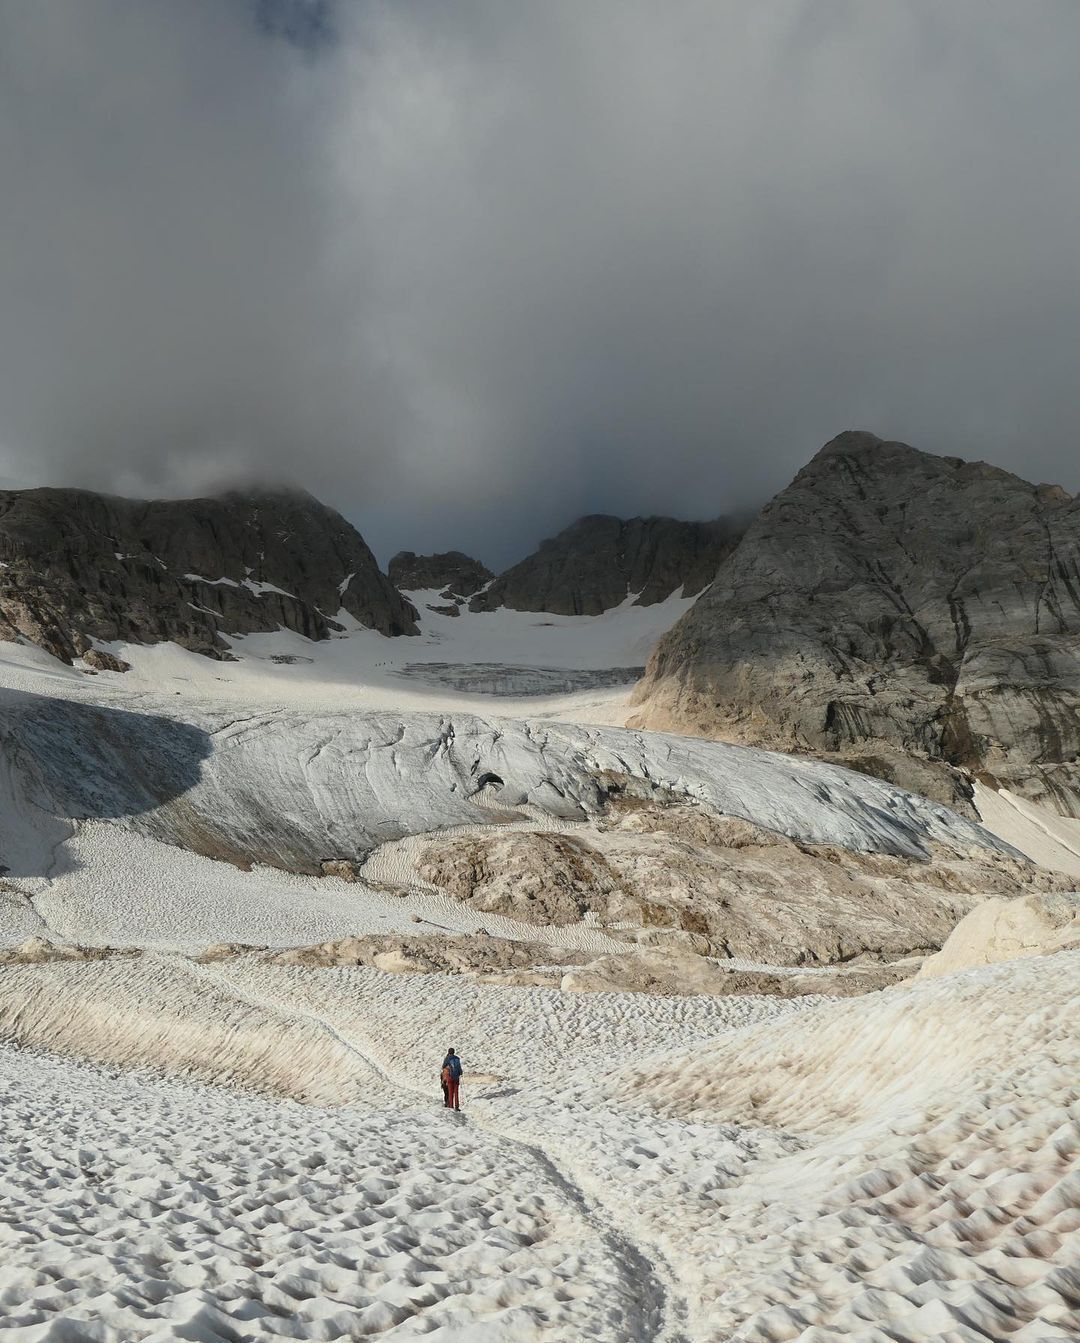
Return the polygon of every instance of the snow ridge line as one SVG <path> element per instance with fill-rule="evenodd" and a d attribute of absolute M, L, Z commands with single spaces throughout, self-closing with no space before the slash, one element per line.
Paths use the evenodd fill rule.
<path fill-rule="evenodd" d="M 390 1076 L 375 1059 L 369 1056 L 339 1032 L 331 1022 L 317 1013 L 299 1008 L 286 1007 L 254 994 L 247 993 L 228 976 L 212 970 L 210 965 L 202 964 L 179 954 L 153 952 L 148 954 L 184 969 L 194 977 L 211 983 L 232 997 L 246 1004 L 282 1018 L 308 1022 L 325 1031 L 348 1052 L 357 1058 L 390 1087 L 398 1091 L 408 1090 L 399 1082 Z"/>
<path fill-rule="evenodd" d="M 594 1199 L 540 1146 L 501 1129 L 489 1119 L 479 1119 L 476 1126 L 526 1153 L 578 1212 L 622 1269 L 627 1281 L 636 1285 L 647 1339 L 652 1343 L 688 1343 L 681 1324 L 687 1313 L 673 1274 L 664 1256 L 654 1247 L 641 1248 L 626 1229 L 618 1224 L 607 1205 Z M 170 964 L 179 966 L 196 978 L 208 982 L 238 1000 L 276 1016 L 308 1022 L 322 1029 L 392 1089 L 418 1098 L 426 1094 L 392 1076 L 380 1062 L 340 1032 L 334 1024 L 318 1012 L 282 1005 L 262 996 L 246 992 L 225 973 L 177 954 L 151 953 Z"/>

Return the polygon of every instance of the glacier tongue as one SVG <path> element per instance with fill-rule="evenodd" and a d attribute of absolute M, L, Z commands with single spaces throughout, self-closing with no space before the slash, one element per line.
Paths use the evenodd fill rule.
<path fill-rule="evenodd" d="M 579 821 L 602 813 L 612 792 L 661 801 L 691 802 L 710 812 L 738 817 L 799 840 L 920 859 L 935 841 L 966 853 L 973 847 L 1005 849 L 1003 842 L 944 807 L 879 780 L 819 762 L 711 741 L 605 727 L 427 712 L 304 713 L 266 710 L 241 718 L 186 706 L 184 723 L 164 714 L 79 704 L 63 699 L 6 692 L 0 698 L 0 725 L 9 754 L 18 741 L 16 768 L 29 773 L 29 797 L 48 814 L 71 819 L 115 819 L 152 837 L 242 864 L 257 862 L 313 874 L 328 857 L 362 858 L 387 840 L 520 816 Z"/>

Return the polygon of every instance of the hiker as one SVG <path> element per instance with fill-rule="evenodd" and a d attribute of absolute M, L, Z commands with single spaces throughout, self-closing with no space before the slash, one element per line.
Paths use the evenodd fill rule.
<path fill-rule="evenodd" d="M 461 1062 L 453 1047 L 449 1047 L 441 1069 L 441 1078 L 445 1107 L 459 1110 L 459 1086 L 462 1073 L 462 1067 Z"/>

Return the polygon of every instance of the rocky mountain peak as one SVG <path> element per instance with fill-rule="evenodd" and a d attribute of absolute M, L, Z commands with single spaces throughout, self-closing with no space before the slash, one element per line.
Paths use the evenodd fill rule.
<path fill-rule="evenodd" d="M 955 802 L 960 770 L 991 775 L 1009 787 L 1074 815 L 1080 813 L 1080 508 L 1063 490 L 1033 485 L 986 463 L 943 458 L 863 433 L 849 432 L 835 439 L 763 510 L 692 610 L 660 642 L 637 694 L 646 725 L 686 728 L 787 749 L 831 753 Z"/>
<path fill-rule="evenodd" d="M 380 571 L 373 555 L 355 529 L 335 511 L 301 491 L 232 492 L 207 498 L 142 502 L 67 488 L 0 492 L 0 634 L 26 638 L 69 662 L 96 641 L 156 642 L 170 639 L 191 650 L 220 657 L 227 651 L 224 636 L 285 627 L 315 639 L 328 637 L 342 608 L 362 624 L 388 635 L 416 633 L 416 612 Z"/>
<path fill-rule="evenodd" d="M 388 564 L 388 574 L 391 581 L 397 588 L 408 591 L 437 589 L 448 600 L 454 597 L 471 597 L 495 577 L 494 573 L 479 561 L 459 551 L 452 551 L 421 555 L 408 551 L 401 551 L 394 555 Z"/>
<path fill-rule="evenodd" d="M 936 477 L 945 472 L 959 472 L 967 479 L 980 477 L 1018 483 L 1030 490 L 1033 486 L 1014 474 L 986 462 L 933 453 L 896 440 L 887 440 L 865 430 L 845 430 L 824 445 L 798 474 L 796 480 L 806 476 L 813 477 L 835 469 L 836 459 L 849 459 L 876 475 L 905 477 L 913 472 L 921 472 Z M 1061 486 L 1046 486 L 1041 488 L 1060 491 Z"/>
<path fill-rule="evenodd" d="M 819 449 L 811 462 L 831 456 L 870 452 L 881 446 L 885 442 L 880 437 L 868 431 L 849 429 L 841 432 Z"/>
<path fill-rule="evenodd" d="M 501 606 L 517 610 L 572 615 L 597 615 L 625 601 L 632 594 L 639 605 L 653 605 L 680 591 L 689 597 L 703 590 L 713 578 L 722 559 L 734 548 L 742 529 L 740 522 L 722 518 L 709 522 L 687 522 L 664 517 L 621 519 L 612 515 L 596 514 L 582 517 L 554 537 L 543 541 L 535 552 L 503 573 L 470 603 L 472 610 L 493 610 Z"/>

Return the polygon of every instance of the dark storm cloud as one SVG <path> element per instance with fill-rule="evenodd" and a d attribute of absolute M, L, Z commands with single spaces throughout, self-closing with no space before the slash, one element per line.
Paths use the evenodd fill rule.
<path fill-rule="evenodd" d="M 984 0 L 806 0 L 549 3 L 276 0 L 0 0 L 0 475 L 134 492 L 186 492 L 244 478 L 298 480 L 351 515 L 378 549 L 460 546 L 498 563 L 583 510 L 713 515 L 755 502 L 784 483 L 826 438 L 851 425 L 1077 487 L 1080 169 L 1078 163 L 1080 8 L 1070 0 L 1027 6 Z"/>
<path fill-rule="evenodd" d="M 280 38 L 312 51 L 331 45 L 337 38 L 333 0 L 254 0 L 254 16 L 256 22 L 268 36 Z"/>

